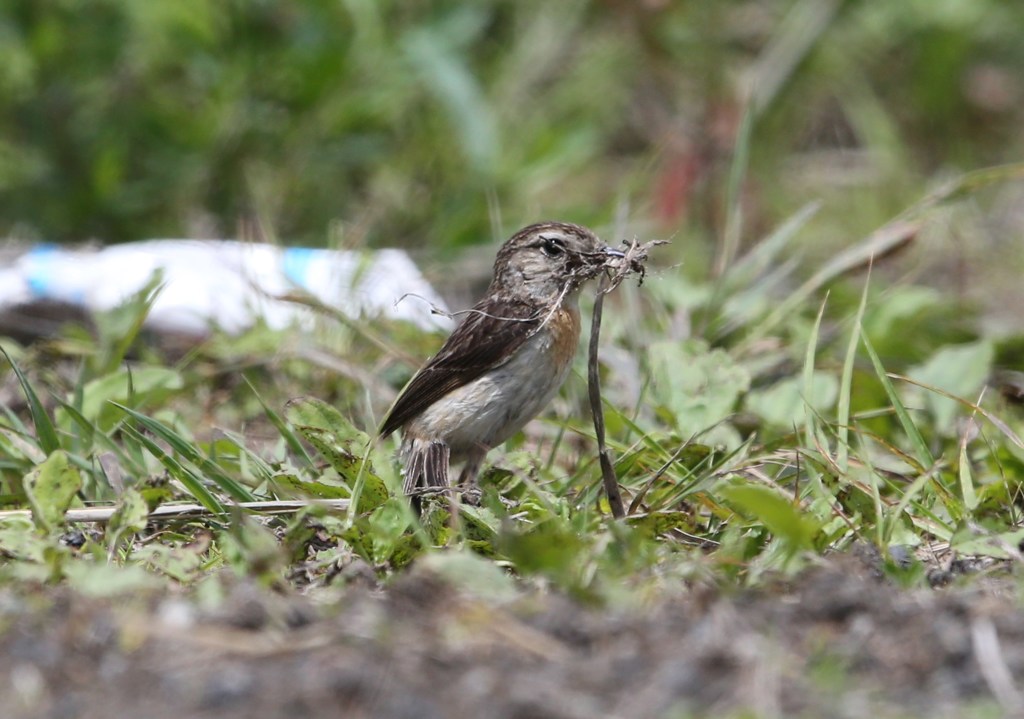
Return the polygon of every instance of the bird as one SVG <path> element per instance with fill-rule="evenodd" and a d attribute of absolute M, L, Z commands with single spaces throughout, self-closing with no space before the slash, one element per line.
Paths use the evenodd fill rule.
<path fill-rule="evenodd" d="M 624 253 L 606 245 L 593 231 L 573 223 L 548 221 L 526 226 L 510 237 L 497 252 L 492 279 L 484 297 L 469 310 L 438 352 L 413 376 L 390 409 L 378 432 L 383 439 L 401 428 L 400 458 L 403 466 L 403 492 L 413 496 L 425 490 L 450 487 L 449 468 L 463 462 L 457 485 L 474 491 L 483 459 L 491 449 L 507 440 L 547 406 L 568 375 L 580 336 L 579 292 L 584 282 L 597 276 Z"/>

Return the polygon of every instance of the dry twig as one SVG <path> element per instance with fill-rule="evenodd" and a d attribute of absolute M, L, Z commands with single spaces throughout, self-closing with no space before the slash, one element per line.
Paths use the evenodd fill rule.
<path fill-rule="evenodd" d="M 656 240 L 641 244 L 635 241 L 629 243 L 623 257 L 610 258 L 604 267 L 611 272 L 602 276 L 593 310 L 592 325 L 589 346 L 588 373 L 588 393 L 593 417 L 603 481 L 613 516 L 618 519 L 625 517 L 626 513 L 610 452 L 605 442 L 605 428 L 601 401 L 598 365 L 598 348 L 604 296 L 613 290 L 630 274 L 638 274 L 641 285 L 645 274 L 645 265 L 651 248 L 667 242 L 662 240 Z"/>
<path fill-rule="evenodd" d="M 284 514 L 296 512 L 308 506 L 320 506 L 334 510 L 348 510 L 350 499 L 331 499 L 329 500 L 279 500 L 248 502 L 240 502 L 235 505 L 243 509 L 266 514 Z M 153 509 L 148 516 L 149 520 L 169 520 L 219 516 L 202 505 L 196 504 L 166 504 Z M 72 508 L 65 513 L 66 522 L 107 523 L 118 508 L 114 506 L 100 507 Z M 31 517 L 31 510 L 0 510 L 0 520 L 15 517 Z"/>

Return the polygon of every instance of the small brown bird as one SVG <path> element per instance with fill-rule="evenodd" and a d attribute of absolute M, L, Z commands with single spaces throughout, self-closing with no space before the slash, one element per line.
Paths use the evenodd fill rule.
<path fill-rule="evenodd" d="M 458 483 L 473 487 L 486 452 L 509 438 L 547 405 L 569 373 L 580 335 L 579 291 L 582 283 L 600 274 L 610 260 L 624 254 L 605 245 L 589 229 L 569 223 L 545 222 L 526 227 L 511 237 L 497 253 L 493 278 L 485 297 L 474 306 L 439 351 L 411 380 L 392 407 L 379 432 L 383 438 L 401 427 L 404 489 L 407 495 L 422 487 L 448 487 L 450 464 L 465 462 Z"/>

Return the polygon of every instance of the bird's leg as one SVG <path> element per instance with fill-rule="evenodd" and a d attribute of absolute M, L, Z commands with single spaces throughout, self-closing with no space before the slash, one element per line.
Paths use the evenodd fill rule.
<path fill-rule="evenodd" d="M 458 479 L 458 484 L 466 500 L 472 504 L 478 504 L 481 494 L 478 484 L 478 477 L 483 460 L 489 448 L 482 446 L 477 446 L 467 454 L 466 460 Z"/>

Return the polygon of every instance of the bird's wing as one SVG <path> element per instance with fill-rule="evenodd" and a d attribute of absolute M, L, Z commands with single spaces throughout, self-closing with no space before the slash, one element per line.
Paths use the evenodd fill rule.
<path fill-rule="evenodd" d="M 500 301 L 486 298 L 475 306 L 447 340 L 440 350 L 410 381 L 392 407 L 380 430 L 381 436 L 387 436 L 451 391 L 465 385 L 508 360 L 541 325 L 543 318 L 536 306 L 520 302 Z"/>

